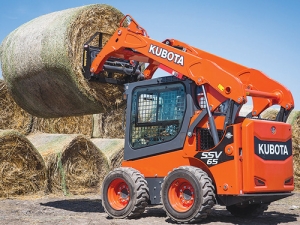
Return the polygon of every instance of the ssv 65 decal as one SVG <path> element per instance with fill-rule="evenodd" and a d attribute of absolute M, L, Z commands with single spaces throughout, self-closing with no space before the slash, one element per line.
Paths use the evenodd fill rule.
<path fill-rule="evenodd" d="M 222 153 L 222 152 L 211 151 L 209 152 L 202 152 L 201 160 L 205 160 L 207 165 L 214 165 L 218 164 L 218 162 L 219 158 Z"/>

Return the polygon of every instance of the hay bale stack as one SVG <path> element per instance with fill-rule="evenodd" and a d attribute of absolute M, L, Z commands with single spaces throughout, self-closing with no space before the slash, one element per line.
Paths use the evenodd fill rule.
<path fill-rule="evenodd" d="M 295 188 L 296 190 L 300 190 L 300 116 L 298 113 L 298 116 L 294 117 L 294 122 L 292 123 L 293 141 L 293 153 L 294 171 L 294 178 Z"/>
<path fill-rule="evenodd" d="M 87 82 L 82 75 L 82 61 L 83 45 L 95 32 L 100 31 L 109 35 L 104 35 L 104 44 L 118 27 L 123 15 L 120 11 L 110 6 L 102 4 L 96 4 L 50 13 L 32 20 L 21 26 L 9 34 L 2 43 L 0 49 L 0 56 L 3 76 L 7 83 L 8 88 L 17 104 L 34 116 L 45 118 L 51 118 L 69 116 L 76 116 L 89 114 L 104 113 L 106 108 L 114 107 L 117 99 L 122 97 L 123 90 L 123 86 L 117 86 L 109 84 Z"/>
<path fill-rule="evenodd" d="M 93 192 L 97 192 L 104 177 L 110 169 L 106 158 L 104 154 L 100 152 L 94 144 L 82 135 L 45 134 L 41 133 L 39 134 L 30 134 L 28 138 L 38 150 L 44 159 L 47 169 L 47 176 L 48 182 L 47 187 L 49 192 L 54 193 L 75 194 L 83 194 Z"/>
<path fill-rule="evenodd" d="M 98 114 L 94 114 L 93 117 L 93 132 L 92 137 L 95 138 L 124 138 L 125 136 L 125 131 L 123 127 L 125 122 L 124 117 L 125 106 L 122 106 L 118 108 L 105 113 Z"/>
<path fill-rule="evenodd" d="M 71 117 L 49 118 L 40 118 L 34 117 L 31 132 L 34 133 L 38 132 L 45 133 L 67 134 L 82 134 L 86 136 L 91 137 L 92 136 L 93 126 L 93 115 L 87 115 L 83 116 Z"/>
<path fill-rule="evenodd" d="M 9 93 L 7 87 L 6 83 L 2 80 L 0 80 L 0 129 L 4 130 L 8 129 L 12 129 L 18 131 L 23 134 L 28 134 L 31 130 L 32 121 L 33 117 L 17 105 Z"/>
<path fill-rule="evenodd" d="M 98 148 L 102 152 L 105 154 L 108 160 L 110 165 L 110 169 L 114 169 L 115 168 L 120 167 L 123 160 L 124 152 L 124 139 L 108 139 L 96 138 L 92 138 L 91 140 Z"/>
<path fill-rule="evenodd" d="M 39 153 L 34 147 L 28 140 L 25 136 L 16 131 L 10 130 L 0 130 L 0 197 L 8 197 L 21 196 L 31 194 L 35 194 L 44 191 L 45 186 L 46 182 L 46 168 L 43 159 Z"/>

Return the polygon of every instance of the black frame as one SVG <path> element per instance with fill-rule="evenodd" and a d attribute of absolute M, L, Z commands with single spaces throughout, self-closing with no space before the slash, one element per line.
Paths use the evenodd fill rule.
<path fill-rule="evenodd" d="M 190 80 L 181 80 L 173 76 L 164 77 L 148 80 L 127 84 L 126 83 L 125 87 L 127 98 L 126 121 L 131 121 L 132 95 L 133 92 L 136 87 L 144 86 L 163 85 L 171 84 L 177 82 L 181 82 L 185 88 L 186 94 L 186 111 L 183 120 L 182 125 L 177 136 L 170 141 L 168 141 L 153 145 L 135 149 L 130 145 L 131 125 L 130 123 L 127 123 L 125 135 L 124 160 L 131 160 L 150 156 L 164 153 L 172 151 L 176 151 L 183 148 L 187 133 L 189 125 L 189 120 L 194 114 L 196 107 L 194 104 L 193 95 L 194 94 L 190 92 L 195 89 L 191 86 L 195 86 L 194 82 Z"/>

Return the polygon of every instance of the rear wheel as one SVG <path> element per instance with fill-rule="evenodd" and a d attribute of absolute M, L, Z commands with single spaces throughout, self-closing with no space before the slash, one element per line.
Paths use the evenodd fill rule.
<path fill-rule="evenodd" d="M 147 182 L 142 174 L 138 171 L 132 168 L 122 167 L 124 168 L 118 168 L 108 173 L 103 182 L 102 189 L 102 204 L 105 210 L 108 215 L 114 218 L 133 218 L 137 217 L 144 212 L 146 206 L 149 199 L 149 190 L 147 186 Z"/>
<path fill-rule="evenodd" d="M 257 217 L 263 214 L 268 208 L 268 205 L 270 204 L 251 204 L 247 205 L 235 205 L 227 206 L 226 209 L 233 215 L 237 217 L 249 218 L 253 217 L 251 218 Z"/>
<path fill-rule="evenodd" d="M 215 203 L 215 190 L 211 180 L 206 173 L 202 170 L 196 167 L 188 166 L 183 166 L 175 169 L 166 176 L 162 185 L 161 194 L 162 202 L 165 210 L 170 218 L 177 222 L 192 222 L 197 220 L 201 220 L 202 218 L 206 218 Z"/>

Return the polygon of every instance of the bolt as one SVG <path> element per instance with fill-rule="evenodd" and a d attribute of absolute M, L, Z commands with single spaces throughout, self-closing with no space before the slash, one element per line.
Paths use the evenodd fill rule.
<path fill-rule="evenodd" d="M 122 31 L 120 30 L 118 30 L 118 35 L 121 35 L 122 33 Z"/>
<path fill-rule="evenodd" d="M 227 151 L 230 152 L 230 148 L 228 148 Z"/>
<path fill-rule="evenodd" d="M 188 132 L 187 136 L 188 134 L 188 137 L 192 137 L 192 132 Z"/>

